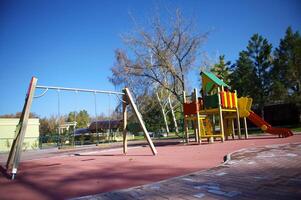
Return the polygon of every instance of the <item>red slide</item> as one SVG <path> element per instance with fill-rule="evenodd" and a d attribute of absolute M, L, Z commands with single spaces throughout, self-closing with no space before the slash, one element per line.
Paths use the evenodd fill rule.
<path fill-rule="evenodd" d="M 258 127 L 265 131 L 265 132 L 276 135 L 279 135 L 279 137 L 288 137 L 293 135 L 292 131 L 290 129 L 284 128 L 275 128 L 270 125 L 270 124 L 265 121 L 259 116 L 252 111 L 251 111 L 249 116 L 248 117 L 249 120 Z"/>

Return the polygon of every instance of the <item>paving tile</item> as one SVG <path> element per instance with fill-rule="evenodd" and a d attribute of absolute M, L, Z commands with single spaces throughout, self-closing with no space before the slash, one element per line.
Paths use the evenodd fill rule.
<path fill-rule="evenodd" d="M 203 200 L 218 199 L 272 199 L 301 199 L 301 144 L 287 144 L 283 145 L 271 145 L 264 147 L 253 148 L 241 150 L 236 153 L 232 154 L 232 160 L 226 164 L 209 170 L 195 173 L 188 175 L 159 182 L 140 187 L 136 187 L 124 190 L 99 194 L 80 198 L 81 200 L 90 199 L 100 199 L 108 197 L 119 199 L 130 197 L 133 199 L 154 199 L 158 200 L 165 199 L 182 199 L 191 200 L 199 199 Z"/>

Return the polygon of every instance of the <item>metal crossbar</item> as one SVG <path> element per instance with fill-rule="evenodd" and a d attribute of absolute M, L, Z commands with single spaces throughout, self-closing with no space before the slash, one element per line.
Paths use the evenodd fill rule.
<path fill-rule="evenodd" d="M 111 91 L 101 90 L 88 89 L 74 88 L 61 87 L 51 86 L 44 86 L 38 85 L 35 87 L 39 89 L 43 89 L 50 90 L 48 89 L 56 90 L 73 91 L 81 92 L 98 93 L 111 94 L 120 95 L 124 95 L 124 93 L 122 92 Z"/>

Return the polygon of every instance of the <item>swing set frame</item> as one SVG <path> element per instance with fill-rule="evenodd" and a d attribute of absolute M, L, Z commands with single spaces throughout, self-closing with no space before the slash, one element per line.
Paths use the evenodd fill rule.
<path fill-rule="evenodd" d="M 111 91 L 99 90 L 88 89 L 72 88 L 51 86 L 47 86 L 37 85 L 38 78 L 32 76 L 30 83 L 26 96 L 25 101 L 20 119 L 18 124 L 16 128 L 16 135 L 13 141 L 9 154 L 6 165 L 6 169 L 7 173 L 11 175 L 12 181 L 16 176 L 20 161 L 24 139 L 28 123 L 31 106 L 34 98 L 42 97 L 48 90 L 84 92 L 92 93 L 97 94 L 97 93 L 115 95 L 119 98 L 118 94 L 122 96 L 121 100 L 123 105 L 123 141 L 123 152 L 126 156 L 128 150 L 127 147 L 127 109 L 130 104 L 135 114 L 142 129 L 149 146 L 151 150 L 153 155 L 157 155 L 157 151 L 149 135 L 142 117 L 134 101 L 131 93 L 128 88 L 124 88 L 122 92 Z M 38 96 L 34 96 L 35 90 L 38 89 L 46 89 L 42 94 Z"/>

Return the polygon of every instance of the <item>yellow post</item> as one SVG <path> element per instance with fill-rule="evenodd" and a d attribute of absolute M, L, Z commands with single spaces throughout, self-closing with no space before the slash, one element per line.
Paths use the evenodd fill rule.
<path fill-rule="evenodd" d="M 196 119 L 197 115 L 195 115 L 192 121 L 193 123 L 193 129 L 194 133 L 195 141 L 196 142 L 198 143 L 198 139 L 197 126 L 197 117 Z M 195 101 L 196 101 L 195 98 L 194 90 L 191 94 L 191 98 L 192 102 Z"/>
<path fill-rule="evenodd" d="M 219 109 L 219 113 L 220 121 L 219 119 L 220 123 L 220 133 L 222 136 L 222 137 L 221 139 L 223 143 L 225 139 L 224 129 L 223 122 L 222 106 L 221 104 L 220 89 L 218 86 L 218 99 L 219 103 L 218 104 L 219 106 L 218 111 Z M 222 88 L 223 90 L 223 87 Z"/>
<path fill-rule="evenodd" d="M 239 139 L 241 139 L 241 132 L 240 121 L 239 110 L 237 105 L 236 110 L 237 123 L 238 135 Z M 235 95 L 237 98 L 237 92 L 235 89 L 234 93 L 235 91 Z"/>
<path fill-rule="evenodd" d="M 201 132 L 200 117 L 199 110 L 197 110 L 196 117 L 196 140 L 198 144 L 201 144 Z M 197 90 L 195 87 L 194 92 L 194 98 L 197 105 L 198 105 L 198 97 Z"/>

